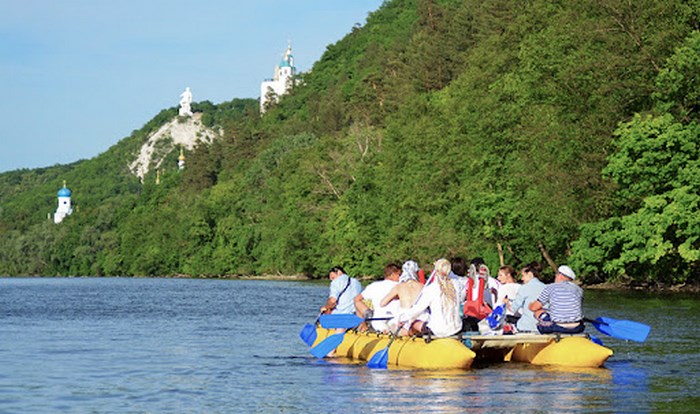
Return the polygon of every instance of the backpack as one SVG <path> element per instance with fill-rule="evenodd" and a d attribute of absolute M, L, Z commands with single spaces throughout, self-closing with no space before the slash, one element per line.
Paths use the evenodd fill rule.
<path fill-rule="evenodd" d="M 492 310 L 490 306 L 484 301 L 484 289 L 485 281 L 483 278 L 479 277 L 477 281 L 478 287 L 478 292 L 475 298 L 473 297 L 474 283 L 474 279 L 470 276 L 467 281 L 466 292 L 466 300 L 464 306 L 464 316 L 470 316 L 480 320 L 484 319 L 491 314 Z"/>

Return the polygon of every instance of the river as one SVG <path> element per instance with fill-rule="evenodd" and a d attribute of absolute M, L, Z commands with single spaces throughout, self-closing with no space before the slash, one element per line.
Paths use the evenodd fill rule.
<path fill-rule="evenodd" d="M 651 324 L 653 330 L 645 343 L 632 343 L 598 335 L 616 353 L 601 369 L 559 369 L 507 363 L 478 366 L 468 371 L 371 370 L 360 364 L 345 364 L 313 359 L 298 334 L 305 323 L 312 322 L 327 294 L 327 283 L 307 282 L 140 278 L 0 278 L 0 413 L 220 413 L 247 412 L 276 413 L 437 412 L 634 412 L 695 411 L 700 404 L 700 307 L 697 295 L 586 290 L 584 307 L 588 317 L 606 316 Z"/>

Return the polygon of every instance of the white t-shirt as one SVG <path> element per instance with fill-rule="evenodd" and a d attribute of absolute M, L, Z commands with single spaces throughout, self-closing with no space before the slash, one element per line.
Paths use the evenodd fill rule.
<path fill-rule="evenodd" d="M 397 316 L 400 311 L 400 305 L 398 300 L 391 301 L 386 307 L 379 306 L 384 297 L 396 286 L 397 282 L 390 280 L 381 280 L 369 284 L 361 293 L 363 298 L 369 300 L 372 304 L 374 318 L 390 317 Z M 371 321 L 372 326 L 375 330 L 382 331 L 388 329 L 387 321 Z"/>
<path fill-rule="evenodd" d="M 498 296 L 497 300 L 496 305 L 497 306 L 504 304 L 505 298 L 508 297 L 511 301 L 515 299 L 519 290 L 521 285 L 517 283 L 507 283 L 499 285 L 501 286 L 498 289 Z M 506 315 L 512 315 L 514 314 L 511 310 L 507 310 Z"/>

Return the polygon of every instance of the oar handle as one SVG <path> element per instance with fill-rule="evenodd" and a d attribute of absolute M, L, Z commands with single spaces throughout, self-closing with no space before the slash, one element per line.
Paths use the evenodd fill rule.
<path fill-rule="evenodd" d="M 314 325 L 316 325 L 319 323 L 320 317 L 325 313 L 321 312 L 320 312 L 315 320 Z"/>
<path fill-rule="evenodd" d="M 583 321 L 586 322 L 608 326 L 609 326 L 609 324 L 605 322 L 597 320 L 595 320 L 588 318 L 583 318 Z"/>
<path fill-rule="evenodd" d="M 392 335 L 390 340 L 386 348 L 388 349 L 390 346 L 399 335 L 400 332 L 403 327 L 403 324 L 399 324 L 398 327 L 395 332 L 391 333 Z"/>

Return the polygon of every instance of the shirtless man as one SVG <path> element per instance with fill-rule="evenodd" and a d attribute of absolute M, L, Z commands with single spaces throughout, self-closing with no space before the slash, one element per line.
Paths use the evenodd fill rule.
<path fill-rule="evenodd" d="M 386 306 L 391 302 L 398 299 L 400 308 L 400 311 L 407 311 L 414 305 L 424 285 L 418 282 L 418 265 L 415 261 L 409 260 L 402 265 L 402 272 L 399 278 L 399 283 L 393 287 L 381 301 L 380 306 Z M 399 334 L 403 336 L 408 335 L 408 331 L 402 328 Z M 392 330 L 396 328 L 391 327 Z"/>

